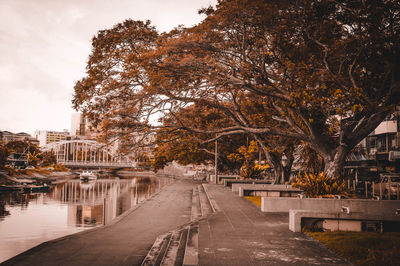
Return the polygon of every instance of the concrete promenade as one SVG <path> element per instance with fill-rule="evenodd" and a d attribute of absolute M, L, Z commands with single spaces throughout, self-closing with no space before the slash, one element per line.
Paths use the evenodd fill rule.
<path fill-rule="evenodd" d="M 200 221 L 199 226 L 199 265 L 350 265 L 346 261 L 330 251 L 317 241 L 301 233 L 295 233 L 288 230 L 288 214 L 278 213 L 262 213 L 258 207 L 244 198 L 239 197 L 228 188 L 220 185 L 206 184 L 207 190 L 209 195 L 216 203 L 219 210 L 206 220 Z"/>
<path fill-rule="evenodd" d="M 349 265 L 346 261 L 331 252 L 318 242 L 302 234 L 289 231 L 288 224 L 288 214 L 276 213 L 262 213 L 259 208 L 244 198 L 240 198 L 223 185 L 207 184 L 205 186 L 208 196 L 216 211 L 198 221 L 198 265 Z M 199 182 L 187 179 L 180 179 L 165 188 L 151 199 L 144 202 L 136 209 L 114 224 L 86 232 L 76 234 L 42 244 L 15 257 L 5 262 L 4 265 L 140 265 L 157 237 L 177 228 L 186 223 L 190 222 L 191 214 L 193 189 L 198 186 Z"/>

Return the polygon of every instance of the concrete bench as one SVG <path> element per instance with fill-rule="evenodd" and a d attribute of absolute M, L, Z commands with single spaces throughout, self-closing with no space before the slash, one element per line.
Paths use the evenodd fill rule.
<path fill-rule="evenodd" d="M 292 188 L 292 186 L 290 185 L 272 184 L 267 183 L 269 184 L 260 183 L 260 184 L 253 182 L 249 183 L 248 182 L 244 183 L 232 183 L 231 187 L 233 193 L 234 192 L 239 192 L 239 188 L 241 187 L 246 188 L 252 188 L 259 187 L 265 189 L 265 188 L 272 189 L 272 188 L 277 189 L 282 189 L 284 190 Z"/>
<path fill-rule="evenodd" d="M 240 176 L 238 175 L 218 175 L 218 180 L 217 180 L 218 182 L 216 183 L 220 184 L 224 184 L 224 180 L 236 180 L 240 179 Z"/>
<path fill-rule="evenodd" d="M 341 209 L 334 212 L 313 210 L 289 210 L 289 229 L 294 232 L 301 232 L 303 227 L 310 228 L 318 221 L 322 223 L 320 226 L 325 230 L 332 231 L 363 231 L 366 229 L 366 225 L 374 222 L 380 227 L 378 231 L 390 231 L 392 227 L 397 227 L 400 223 L 400 215 L 396 214 L 399 211 L 394 211 L 383 214 L 379 213 L 352 212 L 350 208 L 346 207 L 342 207 Z"/>
<path fill-rule="evenodd" d="M 216 181 L 215 176 L 216 175 L 210 174 L 208 178 L 210 183 L 223 184 L 223 179 L 231 179 L 235 180 L 240 179 L 240 176 L 238 175 L 219 175 L 218 174 L 217 179 Z"/>
<path fill-rule="evenodd" d="M 299 189 L 294 188 L 290 185 L 281 185 L 261 184 L 232 184 L 232 192 L 238 191 L 240 197 L 247 196 L 252 196 L 273 197 L 295 197 L 303 191 Z"/>
<path fill-rule="evenodd" d="M 261 200 L 261 211 L 266 212 L 289 212 L 289 210 L 312 210 L 319 211 L 336 212 L 344 206 L 350 208 L 351 212 L 360 212 L 368 214 L 375 214 L 382 215 L 386 213 L 391 213 L 400 207 L 400 201 L 396 200 L 388 200 L 356 199 L 344 199 L 322 198 L 273 198 L 263 197 Z"/>
<path fill-rule="evenodd" d="M 223 180 L 224 186 L 228 187 L 232 187 L 232 184 L 271 184 L 271 181 L 263 180 L 257 180 L 245 179 L 241 180 L 225 179 Z"/>

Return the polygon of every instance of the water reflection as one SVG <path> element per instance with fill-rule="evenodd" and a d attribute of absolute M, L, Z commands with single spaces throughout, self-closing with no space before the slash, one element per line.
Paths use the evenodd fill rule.
<path fill-rule="evenodd" d="M 99 179 L 90 183 L 82 183 L 78 180 L 71 180 L 65 183 L 60 183 L 53 187 L 46 193 L 22 193 L 16 192 L 0 193 L 0 262 L 42 242 L 103 224 L 107 224 L 120 215 L 158 191 L 171 181 L 167 178 L 158 178 L 139 177 L 128 179 Z"/>
<path fill-rule="evenodd" d="M 49 196 L 62 202 L 68 203 L 68 224 L 79 226 L 92 226 L 100 224 L 107 224 L 122 213 L 131 208 L 157 191 L 166 184 L 167 179 L 136 178 L 127 180 L 100 180 L 89 182 L 81 182 L 78 180 L 72 180 L 67 183 L 58 185 L 50 192 Z"/>

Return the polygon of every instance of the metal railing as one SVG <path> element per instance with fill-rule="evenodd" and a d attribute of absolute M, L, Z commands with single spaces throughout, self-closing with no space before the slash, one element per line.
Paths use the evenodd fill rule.
<path fill-rule="evenodd" d="M 62 164 L 67 167 L 136 167 L 136 163 L 134 162 L 100 162 L 76 161 L 69 161 L 59 160 L 58 163 Z"/>

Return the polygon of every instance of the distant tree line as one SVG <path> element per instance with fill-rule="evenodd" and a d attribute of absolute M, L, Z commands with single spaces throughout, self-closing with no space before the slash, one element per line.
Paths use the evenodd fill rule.
<path fill-rule="evenodd" d="M 0 143 L 0 169 L 6 167 L 9 156 L 13 154 L 23 155 L 27 160 L 27 164 L 33 166 L 48 166 L 56 164 L 56 157 L 52 151 L 47 151 L 41 152 L 39 148 L 35 145 L 28 141 L 16 140 L 18 141 L 10 141 L 6 143 Z"/>

